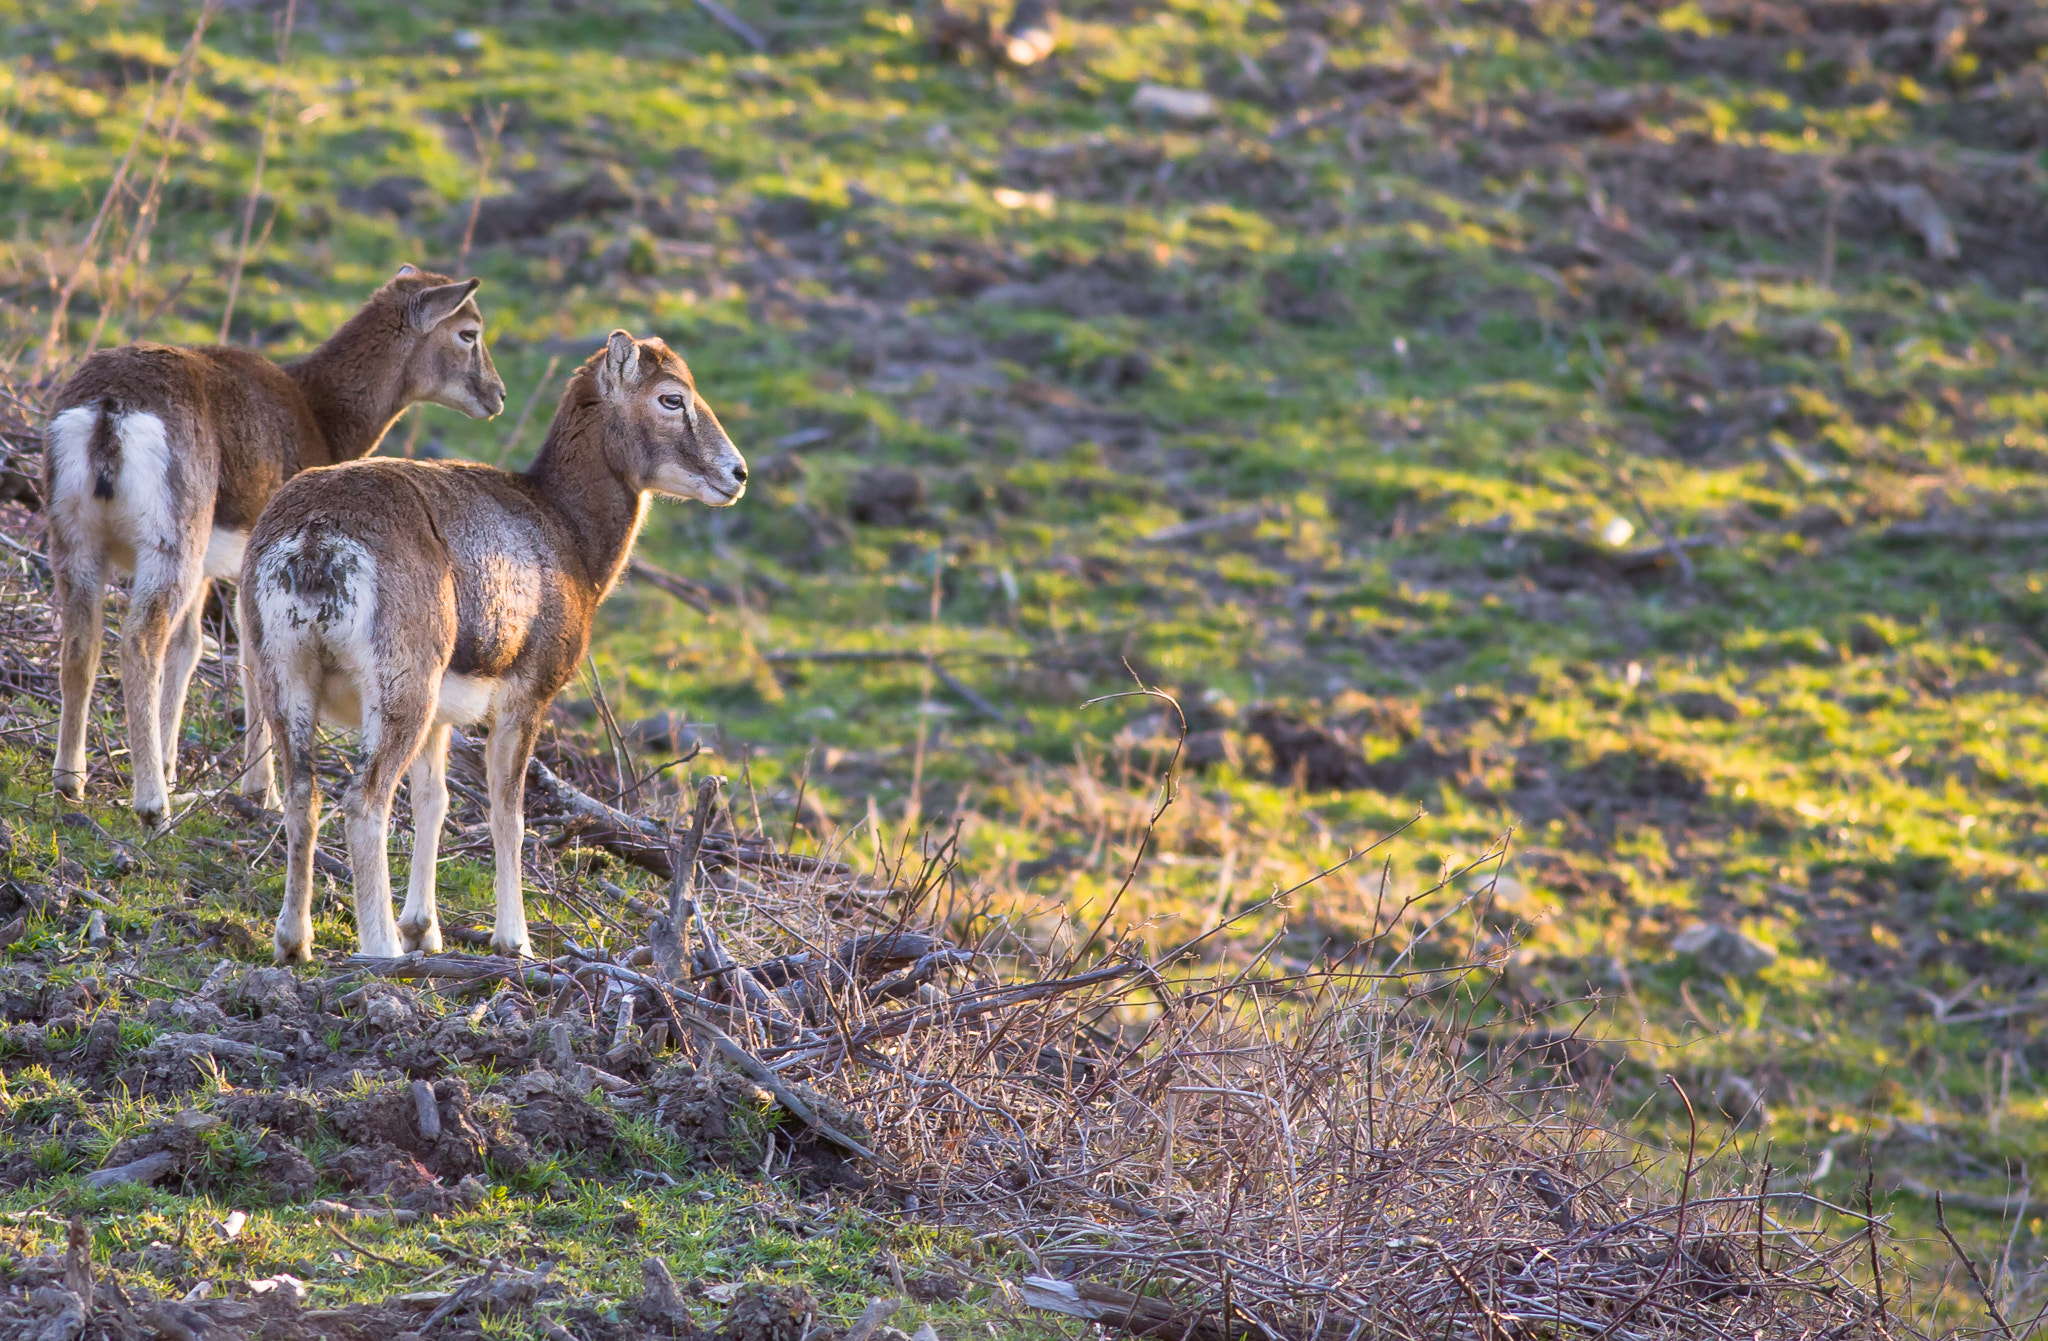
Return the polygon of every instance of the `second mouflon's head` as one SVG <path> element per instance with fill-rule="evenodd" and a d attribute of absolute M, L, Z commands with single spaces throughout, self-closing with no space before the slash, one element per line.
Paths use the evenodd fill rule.
<path fill-rule="evenodd" d="M 481 282 L 475 278 L 457 281 L 407 265 L 373 297 L 372 306 L 383 309 L 412 342 L 404 360 L 405 399 L 442 405 L 472 418 L 491 418 L 502 411 L 507 392 L 486 347 L 481 312 L 474 295 Z"/>
<path fill-rule="evenodd" d="M 637 340 L 623 329 L 612 331 L 605 346 L 585 369 L 599 409 L 608 421 L 608 447 L 615 468 L 636 488 L 692 499 L 713 506 L 729 506 L 742 496 L 748 476 L 745 462 L 708 404 L 699 395 L 687 363 L 659 337 Z"/>

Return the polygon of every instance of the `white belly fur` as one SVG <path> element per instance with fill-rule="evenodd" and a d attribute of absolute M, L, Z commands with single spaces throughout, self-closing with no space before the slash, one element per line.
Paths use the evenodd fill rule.
<path fill-rule="evenodd" d="M 458 726 L 473 725 L 486 719 L 491 713 L 494 697 L 501 684 L 497 679 L 450 673 L 442 677 L 436 713 L 436 723 Z"/>
<path fill-rule="evenodd" d="M 212 580 L 238 581 L 248 540 L 248 533 L 215 526 L 210 532 L 204 562 L 206 576 Z"/>

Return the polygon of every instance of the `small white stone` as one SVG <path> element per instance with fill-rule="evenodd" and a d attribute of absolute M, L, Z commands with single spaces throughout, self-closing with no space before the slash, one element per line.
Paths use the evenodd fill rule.
<path fill-rule="evenodd" d="M 1130 110 L 1139 113 L 1155 113 L 1175 120 L 1191 122 L 1205 120 L 1217 113 L 1217 100 L 1204 90 L 1179 88 L 1148 83 L 1140 86 L 1131 99 Z"/>

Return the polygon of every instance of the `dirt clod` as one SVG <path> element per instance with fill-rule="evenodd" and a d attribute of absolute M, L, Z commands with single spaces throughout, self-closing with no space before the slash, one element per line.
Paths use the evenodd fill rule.
<path fill-rule="evenodd" d="M 853 521 L 864 525 L 899 526 L 909 524 L 922 508 L 926 498 L 926 489 L 923 479 L 915 472 L 901 467 L 883 466 L 864 471 L 854 479 L 848 493 L 848 509 Z"/>
<path fill-rule="evenodd" d="M 742 1288 L 729 1306 L 718 1334 L 722 1341 L 802 1341 L 808 1323 L 817 1313 L 816 1301 L 802 1286 L 783 1286 L 766 1283 L 754 1283 Z"/>

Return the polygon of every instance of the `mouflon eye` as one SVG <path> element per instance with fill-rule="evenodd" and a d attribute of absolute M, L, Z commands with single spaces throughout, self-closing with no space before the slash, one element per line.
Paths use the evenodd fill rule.
<path fill-rule="evenodd" d="M 679 410 L 683 408 L 685 401 L 683 396 L 676 394 L 666 394 L 660 397 L 660 401 L 663 406 L 671 410 Z"/>
<path fill-rule="evenodd" d="M 479 337 L 479 332 L 473 329 L 466 329 L 459 332 L 459 337 L 462 342 L 466 344 L 474 345 L 477 341 Z"/>

